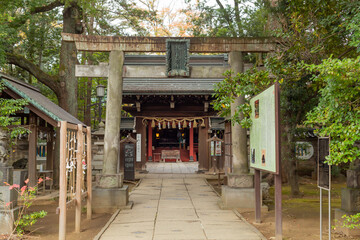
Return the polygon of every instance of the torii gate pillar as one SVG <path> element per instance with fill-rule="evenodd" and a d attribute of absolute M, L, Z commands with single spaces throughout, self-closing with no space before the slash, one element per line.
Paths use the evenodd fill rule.
<path fill-rule="evenodd" d="M 128 205 L 128 186 L 123 186 L 123 173 L 117 173 L 117 165 L 120 148 L 120 133 L 121 113 L 123 84 L 123 74 L 124 52 L 118 50 L 110 51 L 109 70 L 107 90 L 106 121 L 104 143 L 104 154 L 103 169 L 102 173 L 96 176 L 97 186 L 93 192 L 93 212 L 110 212 Z"/>
<path fill-rule="evenodd" d="M 222 186 L 222 203 L 221 207 L 226 209 L 237 208 L 255 208 L 255 199 L 254 178 L 253 174 L 249 174 L 247 146 L 247 130 L 236 123 L 231 126 L 232 146 L 232 172 L 228 174 L 228 186 Z M 229 53 L 229 60 L 231 69 L 235 75 L 244 71 L 243 56 L 242 52 L 238 51 L 233 51 Z M 233 116 L 238 106 L 245 103 L 245 96 L 238 96 L 231 105 L 231 114 Z M 241 114 L 239 118 L 242 118 Z"/>

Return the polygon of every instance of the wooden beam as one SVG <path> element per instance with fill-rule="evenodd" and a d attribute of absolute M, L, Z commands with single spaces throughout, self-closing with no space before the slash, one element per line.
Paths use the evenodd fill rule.
<path fill-rule="evenodd" d="M 67 185 L 66 168 L 67 148 L 66 150 L 67 138 L 67 122 L 63 120 L 60 124 L 60 137 L 59 135 L 60 141 L 60 179 L 59 200 L 59 206 L 60 210 L 59 217 L 59 240 L 65 240 L 66 236 L 66 213 Z"/>
<path fill-rule="evenodd" d="M 87 147 L 86 151 L 87 155 L 86 154 L 87 160 L 87 176 L 86 174 L 87 180 L 86 179 L 87 184 L 87 219 L 91 220 L 92 216 L 92 164 L 91 166 L 92 160 L 92 149 L 91 132 L 91 128 L 89 127 L 86 128 L 87 132 L 86 134 L 87 142 Z"/>
<path fill-rule="evenodd" d="M 75 42 L 76 46 L 79 51 L 109 52 L 114 50 L 118 50 L 126 52 L 166 52 L 166 39 L 190 39 L 190 47 L 189 51 L 193 53 L 224 53 L 233 51 L 250 52 L 270 52 L 275 50 L 278 39 L 274 38 L 217 38 L 195 37 L 182 38 L 156 37 L 134 37 L 112 36 L 96 36 L 76 34 L 62 33 L 62 40 L 70 42 Z"/>
<path fill-rule="evenodd" d="M 48 142 L 47 143 L 47 148 L 46 165 L 46 170 L 53 170 L 54 162 L 54 137 L 53 139 L 54 130 L 51 131 L 46 134 L 49 134 L 50 136 L 50 138 Z"/>
<path fill-rule="evenodd" d="M 30 125 L 29 129 L 30 131 L 29 136 L 29 140 L 28 159 L 28 170 L 29 182 L 29 186 L 33 187 L 35 186 L 37 182 L 36 169 L 36 160 L 37 140 L 37 126 L 35 125 L 36 121 L 36 116 L 31 114 L 30 119 Z"/>
<path fill-rule="evenodd" d="M 76 167 L 76 196 L 75 217 L 75 231 L 76 233 L 80 233 L 81 229 L 81 205 L 82 199 L 81 197 L 82 179 L 83 166 L 82 161 L 84 141 L 83 130 L 83 126 L 80 124 L 78 124 L 77 135 L 77 145 L 76 162 L 77 160 Z"/>

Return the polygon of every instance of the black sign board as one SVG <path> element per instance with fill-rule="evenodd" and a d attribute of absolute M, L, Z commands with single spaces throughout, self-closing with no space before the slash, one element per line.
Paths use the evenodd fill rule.
<path fill-rule="evenodd" d="M 329 144 L 330 142 L 330 138 L 318 138 L 318 165 L 317 163 L 318 169 L 318 187 L 323 188 L 327 190 L 329 190 L 331 186 L 331 166 L 329 166 L 326 162 L 325 164 L 326 158 L 324 158 L 330 154 Z"/>
<path fill-rule="evenodd" d="M 125 144 L 124 145 L 124 179 L 127 180 L 134 181 L 135 179 L 135 165 L 134 167 L 135 161 L 135 144 L 131 143 L 127 143 Z"/>

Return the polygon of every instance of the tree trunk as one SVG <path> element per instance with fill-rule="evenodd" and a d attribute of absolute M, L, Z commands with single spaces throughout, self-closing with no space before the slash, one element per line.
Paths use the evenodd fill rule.
<path fill-rule="evenodd" d="M 77 92 L 78 88 L 77 79 L 75 76 L 75 66 L 78 62 L 77 57 L 77 52 L 76 48 L 75 43 L 62 41 L 61 45 L 60 56 L 59 76 L 60 80 L 60 84 L 61 92 L 65 95 L 61 95 L 61 101 L 59 98 L 59 105 L 62 107 L 74 116 L 77 117 L 78 106 L 77 101 Z M 66 7 L 63 12 L 63 33 L 77 33 L 77 22 L 79 14 L 78 10 L 75 6 L 71 5 Z"/>
<path fill-rule="evenodd" d="M 291 134 L 290 129 L 294 129 L 295 127 L 296 126 L 292 126 L 286 125 L 284 129 L 286 133 L 283 150 L 283 159 L 285 163 L 285 169 L 287 173 L 288 182 L 291 188 L 291 195 L 292 197 L 296 197 L 300 196 L 300 193 L 298 181 L 299 179 L 297 169 L 297 162 L 295 154 L 294 142 L 294 138 L 292 132 Z"/>
<path fill-rule="evenodd" d="M 84 122 L 87 126 L 91 126 L 91 101 L 92 85 L 92 81 L 93 79 L 89 77 L 87 80 L 87 84 L 86 89 L 87 89 L 85 99 L 86 97 L 85 105 L 84 118 Z M 87 23 L 88 27 L 88 34 L 91 35 L 93 34 L 94 17 L 92 16 L 90 19 L 89 23 Z M 87 53 L 86 56 L 87 61 L 88 65 L 92 65 L 93 64 L 92 57 L 92 53 Z"/>

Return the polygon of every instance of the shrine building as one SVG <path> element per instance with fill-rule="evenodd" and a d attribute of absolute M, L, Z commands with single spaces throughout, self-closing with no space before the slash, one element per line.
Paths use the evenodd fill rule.
<path fill-rule="evenodd" d="M 218 117 L 211 104 L 213 99 L 214 85 L 224 79 L 223 74 L 229 67 L 227 54 L 215 55 L 187 55 L 186 48 L 182 49 L 178 43 L 176 50 L 166 55 L 125 55 L 124 67 L 123 100 L 123 109 L 134 117 L 134 136 L 141 144 L 141 159 L 138 158 L 137 168 L 141 168 L 147 161 L 152 162 L 199 161 L 199 170 L 207 170 L 211 167 L 209 146 L 207 140 L 215 133 L 222 138 L 225 129 L 224 118 Z M 224 155 L 222 155 L 220 163 L 222 169 L 224 162 Z M 122 129 L 126 128 L 126 119 L 122 124 Z"/>

